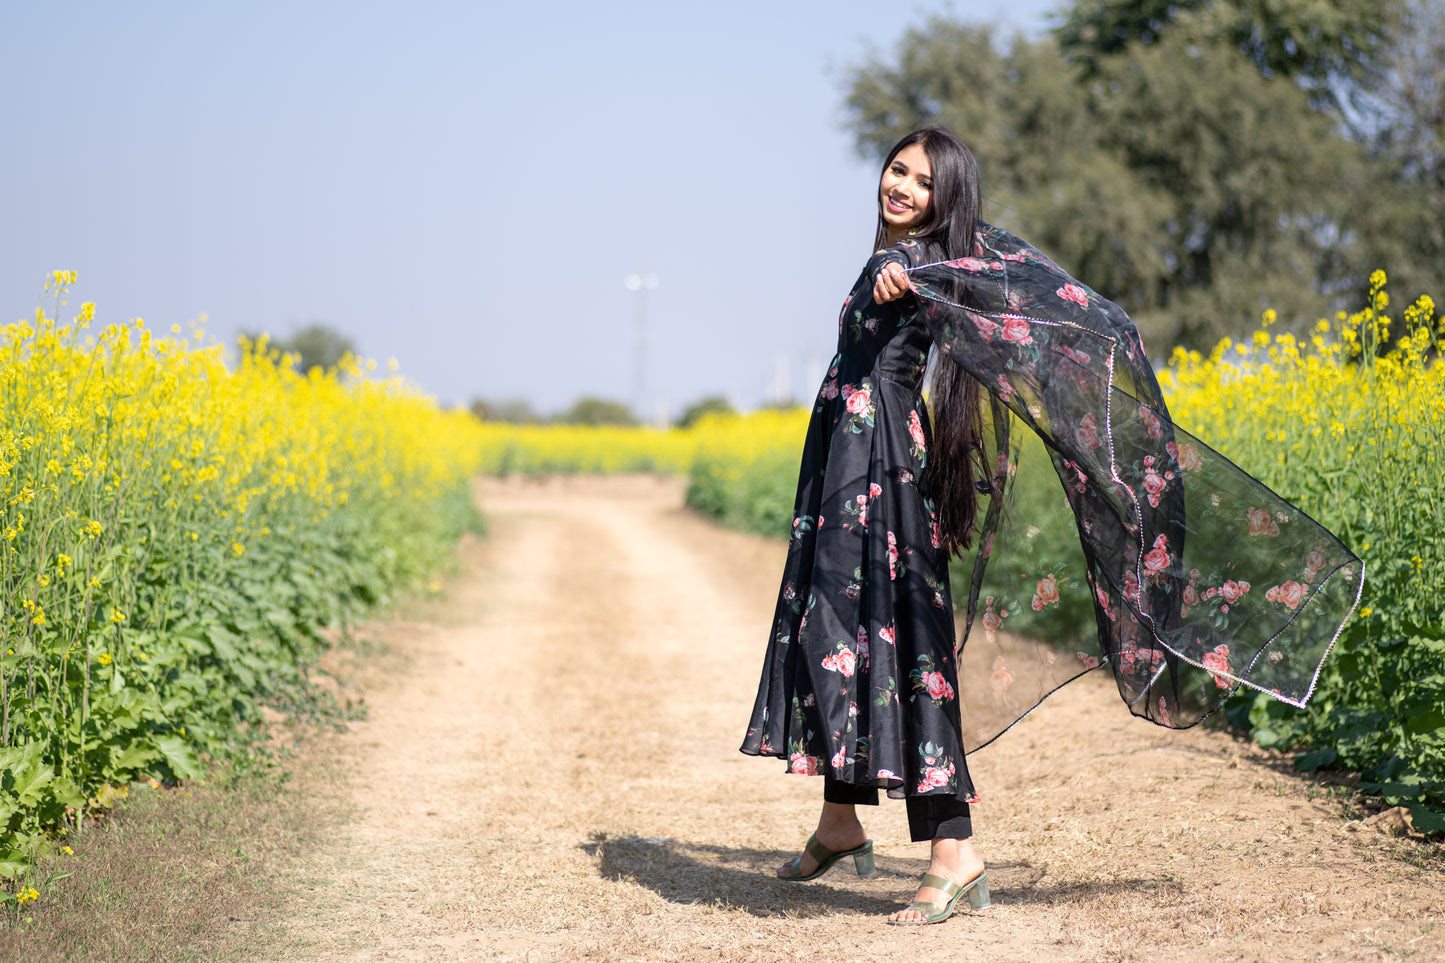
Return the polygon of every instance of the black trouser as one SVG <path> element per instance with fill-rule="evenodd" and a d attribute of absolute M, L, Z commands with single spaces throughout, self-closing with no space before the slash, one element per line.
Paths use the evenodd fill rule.
<path fill-rule="evenodd" d="M 905 801 L 912 841 L 919 842 L 939 838 L 966 839 L 972 836 L 969 804 L 953 796 L 908 796 Z M 860 805 L 878 805 L 878 791 L 876 787 L 856 785 L 840 782 L 825 774 L 824 779 L 824 801 L 829 803 Z"/>

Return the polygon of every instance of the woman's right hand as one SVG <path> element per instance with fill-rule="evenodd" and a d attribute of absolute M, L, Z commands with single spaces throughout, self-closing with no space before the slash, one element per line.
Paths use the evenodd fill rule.
<path fill-rule="evenodd" d="M 899 299 L 912 289 L 906 271 L 899 263 L 890 261 L 880 269 L 873 290 L 873 300 L 880 305 Z"/>

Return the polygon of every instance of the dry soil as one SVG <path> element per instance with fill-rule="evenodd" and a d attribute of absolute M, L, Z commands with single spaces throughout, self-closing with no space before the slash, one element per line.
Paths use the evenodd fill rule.
<path fill-rule="evenodd" d="M 373 628 L 386 651 L 363 669 L 370 719 L 326 744 L 338 819 L 331 841 L 304 858 L 274 954 L 287 960 L 866 960 L 1340 960 L 1445 959 L 1445 888 L 1437 850 L 1347 821 L 1325 786 L 1292 775 L 1286 762 L 1217 731 L 1170 732 L 1130 717 L 1106 679 L 1089 677 L 1069 686 L 997 743 L 969 758 L 983 800 L 975 809 L 976 840 L 989 865 L 995 907 L 929 927 L 887 927 L 882 916 L 908 900 L 926 863 L 926 846 L 908 842 L 902 804 L 887 802 L 864 817 L 879 855 L 877 875 L 858 879 L 847 862 L 812 884 L 784 883 L 770 874 L 808 835 L 819 809 L 820 782 L 737 752 L 753 697 L 784 548 L 780 543 L 719 530 L 683 510 L 680 482 L 648 478 L 483 481 L 477 488 L 491 535 L 464 548 L 459 573 L 418 619 Z"/>

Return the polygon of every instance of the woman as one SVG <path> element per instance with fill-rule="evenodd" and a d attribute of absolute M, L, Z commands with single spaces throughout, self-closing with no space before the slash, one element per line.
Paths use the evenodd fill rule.
<path fill-rule="evenodd" d="M 932 841 L 932 863 L 915 905 L 889 918 L 894 923 L 932 922 L 946 917 L 966 893 L 975 909 L 989 905 L 983 863 L 972 844 L 969 804 L 974 798 L 961 739 L 947 563 L 951 548 L 968 546 L 975 511 L 973 475 L 978 429 L 978 383 L 961 368 L 950 364 L 933 391 L 947 450 L 933 454 L 929 420 L 921 396 L 931 337 L 911 306 L 904 266 L 972 255 L 980 204 L 977 164 L 966 147 L 942 128 L 925 128 L 904 138 L 890 153 L 880 179 L 877 246 L 887 248 L 870 261 L 842 309 L 839 350 L 820 395 L 804 452 L 791 548 L 765 669 L 744 753 L 786 755 L 794 772 L 824 771 L 824 806 L 817 830 L 802 855 L 779 869 L 782 879 L 810 879 L 842 857 L 853 856 L 860 871 L 871 871 L 871 850 L 854 806 L 877 804 L 877 786 L 906 797 L 913 838 Z M 795 727 L 782 725 L 782 714 L 797 715 Z"/>
<path fill-rule="evenodd" d="M 783 880 L 810 880 L 848 856 L 861 874 L 872 871 L 872 849 L 854 807 L 876 804 L 878 787 L 906 800 L 912 837 L 931 842 L 931 862 L 912 905 L 888 917 L 896 925 L 946 920 L 965 896 L 975 910 L 990 905 L 984 864 L 972 843 L 969 803 L 977 801 L 964 760 L 1069 680 L 1107 665 L 1132 713 L 1175 729 L 1195 724 L 1244 685 L 1301 707 L 1312 692 L 1322 663 L 1359 596 L 1364 567 L 1336 538 L 1243 471 L 1173 424 L 1135 327 L 1122 310 L 1076 281 L 1024 241 L 981 222 L 977 168 L 969 149 L 943 128 L 927 127 L 905 136 L 888 155 L 879 184 L 878 248 L 843 307 L 838 350 L 818 397 L 803 453 L 790 548 L 752 720 L 742 752 L 785 758 L 790 772 L 824 775 L 824 811 L 802 854 L 777 869 Z M 1066 660 L 1050 645 L 1006 638 L 997 627 L 1019 605 L 985 578 L 995 539 L 1023 526 L 1000 526 L 1017 461 L 1009 424 L 1021 423 L 1042 439 L 1078 533 L 1082 557 L 1039 573 L 1033 609 L 1054 604 L 1069 581 L 1093 597 L 1098 649 Z M 965 640 L 982 601 L 984 636 L 955 651 L 947 558 L 967 548 L 976 529 L 981 536 L 969 591 Z M 938 350 L 931 395 L 935 431 L 921 396 L 930 348 Z M 987 496 L 986 516 L 977 523 L 977 493 Z"/>

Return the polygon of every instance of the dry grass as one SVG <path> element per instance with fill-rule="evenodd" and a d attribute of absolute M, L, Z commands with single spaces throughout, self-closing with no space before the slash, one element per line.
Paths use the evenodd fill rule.
<path fill-rule="evenodd" d="M 74 855 L 59 854 L 39 867 L 40 880 L 74 874 L 44 886 L 40 900 L 9 916 L 0 930 L 0 959 L 19 961 L 156 961 L 213 960 L 245 952 L 252 929 L 276 918 L 287 902 L 281 882 L 303 848 L 317 844 L 327 821 L 308 798 L 279 790 L 275 776 L 261 775 L 172 789 L 155 789 L 139 783 L 116 813 L 68 841 Z"/>
<path fill-rule="evenodd" d="M 371 718 L 322 743 L 328 766 L 298 769 L 298 818 L 334 828 L 298 854 L 259 862 L 288 880 L 243 933 L 211 937 L 220 958 L 307 960 L 863 960 L 903 952 L 914 958 L 1013 960 L 1433 960 L 1445 957 L 1441 849 L 1420 840 L 1388 838 L 1341 817 L 1350 797 L 1333 784 L 1296 777 L 1279 758 L 1213 731 L 1169 732 L 1129 718 L 1111 687 L 1094 678 L 1075 683 L 969 764 L 985 798 L 974 815 L 997 906 L 931 927 L 889 928 L 881 916 L 911 898 L 927 848 L 908 843 L 902 805 L 885 803 L 864 817 L 879 853 L 879 874 L 862 880 L 841 867 L 813 884 L 784 884 L 769 875 L 811 831 L 820 785 L 736 752 L 753 693 L 781 559 L 778 544 L 714 529 L 681 511 L 678 485 L 650 479 L 558 479 L 543 483 L 487 482 L 480 489 L 493 530 L 486 543 L 468 546 L 446 596 L 373 633 L 389 651 L 359 664 Z M 215 920 L 218 902 L 197 900 L 193 915 Z M 213 873 L 223 882 L 245 868 L 222 862 Z"/>

